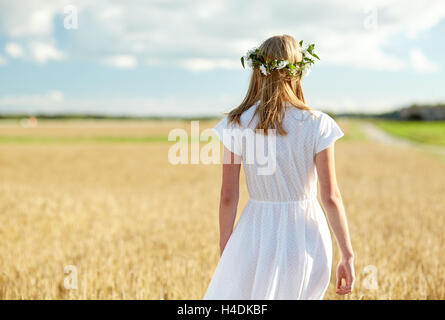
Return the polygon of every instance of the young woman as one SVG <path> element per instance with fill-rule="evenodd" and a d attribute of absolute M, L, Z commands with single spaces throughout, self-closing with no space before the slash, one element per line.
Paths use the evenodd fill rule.
<path fill-rule="evenodd" d="M 305 103 L 300 81 L 318 57 L 314 52 L 314 45 L 307 46 L 288 35 L 270 37 L 259 48 L 251 50 L 241 60 L 243 65 L 247 64 L 253 69 L 248 90 L 243 102 L 215 126 L 214 130 L 224 145 L 222 184 L 219 214 L 221 257 L 204 297 L 206 299 L 322 299 L 330 281 L 332 257 L 332 245 L 328 225 L 322 209 L 317 199 L 317 179 L 320 185 L 321 202 L 326 212 L 328 222 L 336 238 L 341 254 L 337 269 L 336 293 L 341 294 L 351 293 L 355 279 L 353 262 L 354 256 L 350 240 L 344 207 L 336 179 L 334 159 L 334 142 L 344 134 L 334 120 L 323 112 L 311 109 Z M 266 151 L 273 151 L 274 170 L 266 174 L 259 174 L 258 168 L 262 166 L 254 161 L 246 161 L 253 147 L 244 131 L 251 129 L 255 132 L 254 136 L 275 134 L 274 146 L 266 146 Z M 248 190 L 250 197 L 235 228 L 234 227 L 239 195 L 239 178 L 241 162 L 244 168 Z"/>

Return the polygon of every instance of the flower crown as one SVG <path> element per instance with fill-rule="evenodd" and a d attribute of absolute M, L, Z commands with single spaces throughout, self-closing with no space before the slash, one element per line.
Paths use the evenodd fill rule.
<path fill-rule="evenodd" d="M 266 59 L 264 55 L 260 52 L 259 48 L 254 48 L 248 51 L 245 56 L 241 57 L 241 63 L 244 69 L 245 67 L 245 62 L 252 68 L 259 68 L 262 74 L 266 76 L 269 75 L 272 70 L 279 70 L 286 68 L 289 75 L 292 76 L 298 76 L 300 79 L 310 73 L 311 66 L 315 63 L 314 58 L 321 60 L 313 51 L 316 44 L 305 44 L 302 39 L 299 43 L 299 49 L 302 55 L 302 61 L 293 64 L 286 60 L 273 59 L 275 60 Z"/>

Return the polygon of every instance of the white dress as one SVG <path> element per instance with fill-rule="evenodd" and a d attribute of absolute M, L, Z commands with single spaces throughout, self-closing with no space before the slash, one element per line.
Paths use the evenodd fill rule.
<path fill-rule="evenodd" d="M 232 140 L 223 139 L 223 130 L 228 130 L 248 128 L 254 129 L 257 122 L 256 117 L 252 119 L 256 104 L 241 115 L 241 127 L 227 124 L 227 118 L 223 119 L 213 128 L 219 138 L 229 150 L 242 157 L 249 198 L 225 248 L 204 296 L 204 299 L 255 299 L 259 300 L 278 299 L 322 299 L 330 280 L 332 256 L 332 244 L 329 230 L 325 216 L 317 198 L 317 175 L 313 157 L 345 134 L 329 115 L 320 111 L 312 110 L 316 117 L 308 112 L 291 106 L 286 109 L 283 125 L 288 134 L 287 136 L 276 135 L 276 168 L 273 174 L 259 175 L 257 170 L 259 165 L 252 163 L 246 164 L 246 143 L 241 135 L 234 134 Z"/>

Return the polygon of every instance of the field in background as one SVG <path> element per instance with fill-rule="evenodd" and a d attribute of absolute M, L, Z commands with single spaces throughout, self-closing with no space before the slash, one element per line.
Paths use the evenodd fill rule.
<path fill-rule="evenodd" d="M 166 160 L 170 144 L 165 138 L 172 127 L 189 129 L 189 122 L 75 122 L 42 122 L 35 128 L 20 128 L 14 123 L 0 123 L 0 262 L 0 299 L 201 299 L 218 260 L 218 201 L 221 172 L 219 165 L 172 165 Z M 445 299 L 445 280 L 443 248 L 445 244 L 445 218 L 442 211 L 445 206 L 445 162 L 420 151 L 379 145 L 365 139 L 355 122 L 338 120 L 347 135 L 336 144 L 337 173 L 348 216 L 356 255 L 357 283 L 354 293 L 345 299 Z M 70 264 L 77 268 L 78 290 L 64 289 L 64 268 Z M 344 299 L 335 295 L 334 273 L 325 299 Z M 244 204 L 248 196 L 243 181 L 239 210 Z M 211 126 L 215 122 L 201 122 L 201 129 Z"/>
<path fill-rule="evenodd" d="M 389 133 L 396 136 L 407 139 L 422 143 L 432 144 L 434 145 L 445 146 L 445 121 L 395 121 L 381 120 L 374 122 L 377 126 Z"/>

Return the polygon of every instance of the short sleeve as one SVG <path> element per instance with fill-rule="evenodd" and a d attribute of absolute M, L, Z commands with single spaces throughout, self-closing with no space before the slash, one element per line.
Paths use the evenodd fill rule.
<path fill-rule="evenodd" d="M 343 132 L 335 121 L 332 117 L 325 113 L 321 113 L 319 123 L 315 147 L 315 153 L 318 153 L 327 148 L 332 144 L 338 139 L 344 136 Z"/>
<path fill-rule="evenodd" d="M 212 129 L 216 134 L 218 138 L 223 144 L 223 145 L 233 153 L 240 156 L 242 154 L 240 141 L 240 130 L 238 126 L 232 123 L 228 124 L 228 120 L 226 116 L 214 127 Z"/>

